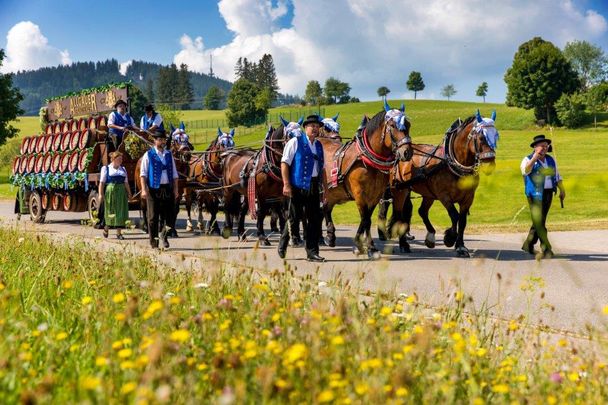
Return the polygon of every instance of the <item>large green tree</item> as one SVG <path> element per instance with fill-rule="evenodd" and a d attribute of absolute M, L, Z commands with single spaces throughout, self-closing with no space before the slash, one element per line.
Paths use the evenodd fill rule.
<path fill-rule="evenodd" d="M 377 91 L 378 96 L 385 100 L 386 96 L 390 93 L 390 89 L 387 88 L 389 87 L 383 86 L 382 86 L 378 88 Z"/>
<path fill-rule="evenodd" d="M 224 98 L 224 94 L 220 88 L 216 86 L 211 86 L 204 98 L 204 105 L 206 109 L 213 110 L 219 110 L 221 106 L 222 102 Z"/>
<path fill-rule="evenodd" d="M 586 93 L 586 104 L 590 111 L 594 117 L 594 127 L 597 127 L 597 113 L 608 110 L 608 82 L 602 82 L 595 85 L 589 89 Z"/>
<path fill-rule="evenodd" d="M 177 77 L 177 83 L 178 83 L 176 91 L 177 104 L 177 108 L 183 110 L 190 109 L 190 105 L 194 100 L 194 93 L 193 88 L 190 82 L 190 75 L 186 64 L 181 64 Z"/>
<path fill-rule="evenodd" d="M 449 101 L 451 97 L 455 95 L 457 92 L 453 84 L 449 84 L 445 86 L 444 86 L 441 91 L 441 95 L 447 98 L 448 100 Z"/>
<path fill-rule="evenodd" d="M 146 86 L 145 89 L 144 94 L 149 101 L 149 102 L 153 103 L 155 99 L 154 90 L 154 86 L 152 78 L 148 78 L 146 82 Z"/>
<path fill-rule="evenodd" d="M 315 105 L 320 105 L 321 98 L 323 93 L 321 86 L 318 81 L 314 80 L 310 80 L 307 84 L 305 91 L 304 99 L 308 104 Z"/>
<path fill-rule="evenodd" d="M 18 133 L 18 129 L 14 128 L 9 122 L 15 120 L 18 115 L 23 114 L 23 110 L 20 109 L 19 104 L 23 99 L 23 98 L 18 89 L 13 87 L 12 78 L 12 74 L 4 74 L 0 73 L 0 145 L 3 145 L 7 139 L 14 137 Z M 5 54 L 3 49 L 0 49 L 0 67 L 2 66 L 2 62 Z"/>
<path fill-rule="evenodd" d="M 483 97 L 483 101 L 485 104 L 485 98 L 487 94 L 488 90 L 488 83 L 484 81 L 484 83 L 483 81 L 477 89 L 476 94 L 476 95 L 480 97 Z"/>
<path fill-rule="evenodd" d="M 229 125 L 233 127 L 241 125 L 249 126 L 262 123 L 266 117 L 267 109 L 262 108 L 268 105 L 264 99 L 265 96 L 259 87 L 247 79 L 241 78 L 235 82 L 227 98 L 228 111 L 226 113 Z"/>
<path fill-rule="evenodd" d="M 147 104 L 149 104 L 149 101 L 145 95 L 138 86 L 134 85 L 130 85 L 129 87 L 130 115 L 134 118 L 136 125 L 139 125 L 139 120 L 144 114 L 144 109 Z"/>
<path fill-rule="evenodd" d="M 264 89 L 268 89 L 272 102 L 276 99 L 278 95 L 279 86 L 272 55 L 268 54 L 264 54 L 257 64 L 256 73 L 256 83 L 260 88 Z"/>
<path fill-rule="evenodd" d="M 586 41 L 574 41 L 566 44 L 562 54 L 570 63 L 575 71 L 576 70 L 581 80 L 583 86 L 586 90 L 592 85 L 606 78 L 608 65 L 608 61 L 602 49 Z"/>
<path fill-rule="evenodd" d="M 349 94 L 351 89 L 348 83 L 339 80 L 333 77 L 331 77 L 326 80 L 323 91 L 325 96 L 329 102 L 333 104 L 339 102 L 341 103 L 348 102 L 350 98 Z"/>
<path fill-rule="evenodd" d="M 417 92 L 424 90 L 425 86 L 425 84 L 422 78 L 421 73 L 416 71 L 412 71 L 409 76 L 408 79 L 407 83 L 406 83 L 408 90 L 413 91 L 416 99 L 417 95 Z"/>
<path fill-rule="evenodd" d="M 175 64 L 173 64 L 167 67 L 162 67 L 159 69 L 159 73 L 157 85 L 157 97 L 156 102 L 159 104 L 167 104 L 171 105 L 175 108 L 177 107 L 178 99 L 178 92 L 177 92 L 179 80 L 179 73 Z"/>
<path fill-rule="evenodd" d="M 522 44 L 514 56 L 513 63 L 506 73 L 504 78 L 508 89 L 506 101 L 508 105 L 512 105 L 528 109 L 534 109 L 535 115 L 538 120 L 545 120 L 550 123 L 554 122 L 556 117 L 554 104 L 563 93 L 570 94 L 580 86 L 577 74 L 559 49 L 550 42 L 546 41 L 539 37 L 535 38 Z"/>

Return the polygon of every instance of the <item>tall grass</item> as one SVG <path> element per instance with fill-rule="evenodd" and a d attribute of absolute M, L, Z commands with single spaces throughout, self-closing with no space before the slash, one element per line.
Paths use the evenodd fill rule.
<path fill-rule="evenodd" d="M 42 236 L 1 228 L 0 235 L 0 403 L 109 403 L 384 403 L 388 402 L 427 403 L 603 403 L 607 400 L 605 346 L 547 334 L 527 324 L 526 317 L 503 321 L 491 317 L 487 307 L 464 296 L 456 285 L 446 292 L 449 297 L 441 307 L 429 308 L 418 301 L 414 292 L 370 295 L 339 275 L 322 282 L 314 275 L 299 280 L 289 268 L 274 271 L 227 268 L 216 264 L 181 272 L 162 265 L 153 257 L 138 257 L 80 242 L 54 243 Z M 543 280 L 529 279 L 521 287 L 531 294 L 537 294 Z"/>

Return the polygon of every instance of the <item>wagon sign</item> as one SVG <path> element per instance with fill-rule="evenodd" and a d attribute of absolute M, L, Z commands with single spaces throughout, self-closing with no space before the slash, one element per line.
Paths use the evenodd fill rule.
<path fill-rule="evenodd" d="M 52 121 L 60 119 L 67 119 L 76 116 L 88 115 L 106 112 L 112 110 L 116 101 L 120 99 L 127 100 L 127 89 L 114 87 L 107 91 L 92 93 L 84 95 L 79 95 L 61 99 L 50 101 L 47 106 L 48 119 Z"/>

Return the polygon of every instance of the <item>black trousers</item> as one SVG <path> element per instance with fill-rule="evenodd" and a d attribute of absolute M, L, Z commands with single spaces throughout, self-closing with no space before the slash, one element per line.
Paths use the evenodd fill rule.
<path fill-rule="evenodd" d="M 540 243 L 542 251 L 553 250 L 548 239 L 548 232 L 546 228 L 546 221 L 548 213 L 552 203 L 553 195 L 553 190 L 545 188 L 541 202 L 528 197 L 532 221 L 532 225 L 530 229 L 527 237 L 524 243 L 523 248 L 527 250 L 528 247 L 533 247 L 540 239 Z"/>
<path fill-rule="evenodd" d="M 289 218 L 287 223 L 291 225 L 292 216 L 301 212 L 302 216 L 305 220 L 306 242 L 306 251 L 308 255 L 319 254 L 319 236 L 320 222 L 322 219 L 322 211 L 320 207 L 319 188 L 319 183 L 318 178 L 312 178 L 310 191 L 300 189 L 293 187 L 293 194 L 289 201 L 290 207 L 288 211 Z M 289 226 L 285 226 L 279 242 L 279 250 L 286 251 L 291 236 Z"/>
<path fill-rule="evenodd" d="M 162 185 L 157 189 L 149 189 L 147 200 L 147 215 L 150 241 L 151 245 L 156 246 L 158 245 L 159 230 L 159 221 L 167 226 L 174 228 L 175 226 L 175 200 L 173 190 L 170 185 Z M 163 232 L 163 235 L 166 239 L 166 232 Z"/>

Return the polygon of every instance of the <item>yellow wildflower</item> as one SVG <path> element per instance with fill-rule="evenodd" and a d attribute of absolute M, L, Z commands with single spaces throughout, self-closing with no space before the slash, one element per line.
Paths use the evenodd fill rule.
<path fill-rule="evenodd" d="M 109 364 L 109 359 L 106 358 L 102 356 L 97 356 L 95 362 L 96 366 L 101 367 L 105 366 Z"/>
<path fill-rule="evenodd" d="M 608 315 L 608 305 L 606 305 L 605 307 L 604 305 L 602 312 L 606 315 Z M 0 289 L 1 291 L 1 287 Z"/>
<path fill-rule="evenodd" d="M 122 312 L 118 312 L 120 313 L 115 314 L 114 319 L 117 321 L 124 321 L 126 318 L 126 314 Z"/>
<path fill-rule="evenodd" d="M 283 362 L 285 365 L 294 363 L 299 360 L 303 358 L 307 355 L 308 351 L 307 347 L 303 344 L 299 343 L 293 345 L 287 349 L 283 358 Z"/>
<path fill-rule="evenodd" d="M 125 395 L 130 393 L 134 391 L 137 387 L 137 384 L 134 382 L 128 382 L 121 387 L 121 394 Z"/>
<path fill-rule="evenodd" d="M 134 362 L 130 360 L 127 360 L 122 362 L 121 361 L 120 366 L 121 370 L 132 369 L 135 367 L 135 363 Z"/>
<path fill-rule="evenodd" d="M 124 293 L 118 293 L 113 295 L 112 300 L 115 303 L 120 303 L 124 301 L 125 300 L 125 296 Z"/>
<path fill-rule="evenodd" d="M 392 313 L 392 309 L 389 307 L 385 306 L 381 308 L 380 313 L 381 316 L 385 317 L 391 314 Z"/>
<path fill-rule="evenodd" d="M 122 359 L 130 357 L 132 354 L 132 350 L 127 348 L 123 349 L 118 352 L 118 357 Z"/>
<path fill-rule="evenodd" d="M 55 339 L 59 341 L 66 339 L 68 336 L 69 335 L 65 332 L 61 332 L 56 334 Z"/>
<path fill-rule="evenodd" d="M 81 387 L 86 390 L 94 390 L 100 386 L 101 382 L 100 378 L 89 376 L 85 377 L 81 380 Z"/>
<path fill-rule="evenodd" d="M 492 387 L 492 391 L 496 393 L 500 393 L 504 394 L 509 392 L 509 386 L 505 384 L 497 384 Z"/>
<path fill-rule="evenodd" d="M 170 336 L 170 340 L 182 343 L 186 341 L 190 338 L 190 333 L 188 330 L 184 329 L 179 329 L 177 330 L 172 332 Z"/>
<path fill-rule="evenodd" d="M 341 336 L 340 335 L 333 337 L 331 340 L 331 344 L 335 346 L 343 345 L 345 342 L 344 338 Z"/>
<path fill-rule="evenodd" d="M 86 296 L 82 298 L 81 303 L 84 305 L 86 305 L 92 302 L 92 297 L 88 296 Z"/>
<path fill-rule="evenodd" d="M 335 397 L 333 391 L 329 390 L 325 390 L 321 392 L 317 398 L 317 401 L 320 403 L 325 403 L 333 401 Z"/>
<path fill-rule="evenodd" d="M 408 390 L 404 387 L 401 387 L 397 389 L 395 394 L 396 394 L 397 397 L 403 397 L 407 395 L 408 394 Z"/>
<path fill-rule="evenodd" d="M 355 385 L 355 391 L 357 394 L 362 396 L 363 395 L 368 392 L 369 388 L 367 384 L 363 383 L 359 383 Z"/>

